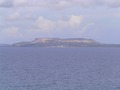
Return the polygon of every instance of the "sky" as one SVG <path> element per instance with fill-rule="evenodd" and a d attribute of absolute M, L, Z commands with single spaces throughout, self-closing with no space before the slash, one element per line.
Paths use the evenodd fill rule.
<path fill-rule="evenodd" d="M 8 43 L 10 44 L 23 41 L 30 41 L 34 39 L 35 38 L 84 38 L 93 39 L 99 42 L 106 43 L 120 44 L 120 0 L 0 0 L 0 43 Z"/>

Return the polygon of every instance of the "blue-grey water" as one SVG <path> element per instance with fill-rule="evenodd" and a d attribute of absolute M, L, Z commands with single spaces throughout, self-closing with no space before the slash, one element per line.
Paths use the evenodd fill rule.
<path fill-rule="evenodd" d="M 2 48 L 0 48 L 0 90 L 120 90 L 120 48 L 53 48 L 23 47 L 20 48 L 10 47 Z"/>

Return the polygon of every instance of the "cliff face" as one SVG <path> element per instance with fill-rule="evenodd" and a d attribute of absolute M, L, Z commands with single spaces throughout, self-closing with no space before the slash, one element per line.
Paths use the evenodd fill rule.
<path fill-rule="evenodd" d="M 56 38 L 36 38 L 36 39 L 30 42 L 23 42 L 17 43 L 12 45 L 15 46 L 31 46 L 46 47 L 74 47 L 87 46 L 100 44 L 95 41 L 91 39 L 77 38 L 64 39 Z"/>
<path fill-rule="evenodd" d="M 66 39 L 52 38 L 37 38 L 33 41 L 31 42 L 34 43 L 42 43 L 55 42 L 59 42 L 64 43 L 62 42 L 71 43 L 97 43 L 93 40 L 89 39 L 78 38 L 74 39 Z"/>

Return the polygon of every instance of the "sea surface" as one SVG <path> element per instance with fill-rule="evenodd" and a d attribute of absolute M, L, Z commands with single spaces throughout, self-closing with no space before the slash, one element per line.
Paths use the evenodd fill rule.
<path fill-rule="evenodd" d="M 106 48 L 108 47 L 100 48 L 93 48 L 89 47 L 81 48 L 49 48 L 29 47 L 1 47 L 0 50 L 0 90 L 120 90 L 120 48 Z"/>

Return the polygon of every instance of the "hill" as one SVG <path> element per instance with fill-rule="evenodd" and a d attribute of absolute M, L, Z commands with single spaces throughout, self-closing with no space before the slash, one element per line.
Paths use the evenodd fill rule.
<path fill-rule="evenodd" d="M 93 46 L 102 45 L 100 43 L 96 42 L 96 41 L 91 39 L 77 38 L 69 38 L 65 39 L 57 38 L 37 38 L 32 41 L 28 42 L 21 42 L 13 44 L 13 46 L 24 47 L 30 46 L 33 47 L 82 47 L 85 46 L 83 47 L 89 46 Z"/>

